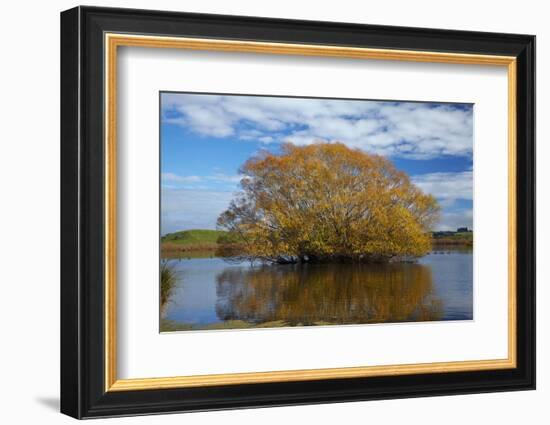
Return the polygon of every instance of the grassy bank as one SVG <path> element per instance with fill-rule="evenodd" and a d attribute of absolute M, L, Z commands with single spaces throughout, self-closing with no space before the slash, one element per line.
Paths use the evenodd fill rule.
<path fill-rule="evenodd" d="M 224 231 L 201 229 L 194 229 L 171 233 L 167 234 L 161 238 L 161 253 L 163 257 L 171 258 L 172 257 L 189 257 L 193 258 L 208 257 L 213 255 L 218 246 L 217 241 L 220 236 L 228 233 Z"/>
<path fill-rule="evenodd" d="M 209 325 L 197 325 L 184 323 L 180 323 L 162 318 L 160 328 L 160 332 L 186 331 L 193 330 L 212 330 L 235 329 L 269 328 L 273 328 L 293 326 L 305 326 L 301 323 L 295 325 L 291 325 L 287 322 L 283 320 L 272 321 L 256 324 L 247 322 L 240 320 L 229 320 L 224 322 L 208 324 Z M 320 321 L 312 324 L 320 326 L 333 324 L 334 323 Z"/>
<path fill-rule="evenodd" d="M 186 230 L 167 234 L 161 238 L 161 242 L 182 246 L 201 244 L 215 244 L 220 236 L 227 234 L 227 232 L 218 230 L 198 229 L 194 229 L 192 230 Z"/>

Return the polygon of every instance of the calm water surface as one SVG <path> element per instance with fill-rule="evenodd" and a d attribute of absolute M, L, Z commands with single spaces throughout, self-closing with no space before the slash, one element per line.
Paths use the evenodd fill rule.
<path fill-rule="evenodd" d="M 188 326 L 193 329 L 204 329 L 226 323 L 245 323 L 254 326 L 276 321 L 279 326 L 376 323 L 416 321 L 469 320 L 473 318 L 472 251 L 441 251 L 427 255 L 414 264 L 357 265 L 351 264 L 262 265 L 252 266 L 248 263 L 232 264 L 218 258 L 204 258 L 168 260 L 176 268 L 179 282 L 162 313 L 164 323 Z"/>

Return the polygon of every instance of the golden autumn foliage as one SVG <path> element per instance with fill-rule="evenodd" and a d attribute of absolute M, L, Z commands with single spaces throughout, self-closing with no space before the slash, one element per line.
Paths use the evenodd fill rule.
<path fill-rule="evenodd" d="M 342 144 L 319 143 L 307 146 L 284 145 L 280 154 L 264 153 L 247 161 L 240 170 L 245 176 L 241 181 L 242 191 L 219 217 L 218 226 L 231 232 L 226 245 L 221 241 L 220 253 L 225 256 L 281 262 L 303 262 L 343 260 L 362 261 L 386 261 L 391 259 L 423 255 L 431 248 L 429 230 L 438 217 L 439 207 L 434 197 L 425 194 L 413 184 L 405 173 L 398 171 L 388 159 L 349 148 Z"/>

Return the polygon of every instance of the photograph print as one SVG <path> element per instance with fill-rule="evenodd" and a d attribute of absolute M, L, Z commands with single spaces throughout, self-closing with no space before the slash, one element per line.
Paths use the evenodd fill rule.
<path fill-rule="evenodd" d="M 443 321 L 473 320 L 473 104 L 454 103 L 320 98 L 174 92 L 160 92 L 160 332 Z"/>

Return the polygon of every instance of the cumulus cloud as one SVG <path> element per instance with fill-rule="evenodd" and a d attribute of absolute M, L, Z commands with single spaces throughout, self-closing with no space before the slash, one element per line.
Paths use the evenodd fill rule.
<path fill-rule="evenodd" d="M 436 230 L 456 230 L 457 228 L 466 226 L 472 229 L 473 220 L 472 209 L 456 208 L 456 201 L 461 200 L 472 201 L 473 197 L 473 175 L 472 171 L 466 171 L 462 172 L 438 172 L 414 176 L 412 177 L 412 181 L 426 193 L 428 193 L 436 197 L 442 207 L 442 212 L 440 221 L 436 226 Z"/>
<path fill-rule="evenodd" d="M 471 105 L 461 105 L 434 103 L 364 101 L 247 96 L 226 96 L 170 93 L 162 95 L 162 122 L 180 125 L 200 135 L 218 137 L 233 137 L 243 140 L 255 140 L 262 143 L 272 143 L 291 142 L 298 145 L 306 145 L 318 141 L 331 142 L 340 141 L 352 147 L 379 154 L 411 158 L 430 158 L 443 155 L 471 155 L 473 135 L 473 109 Z"/>
<path fill-rule="evenodd" d="M 210 175 L 198 176 L 194 175 L 184 176 L 174 173 L 169 172 L 165 172 L 161 174 L 162 184 L 166 186 L 166 183 L 184 184 L 191 183 L 206 183 L 210 182 L 217 183 L 227 183 L 232 184 L 239 183 L 243 176 L 241 175 L 228 175 L 223 173 L 217 172 Z"/>
<path fill-rule="evenodd" d="M 470 209 L 465 209 L 452 212 L 445 212 L 442 214 L 440 222 L 436 226 L 434 230 L 439 231 L 456 231 L 457 228 L 462 227 L 467 227 L 472 230 L 473 226 L 473 211 Z"/>
<path fill-rule="evenodd" d="M 165 172 L 167 173 L 162 173 L 161 177 L 163 182 L 182 183 L 191 183 L 200 182 L 202 177 L 193 175 L 189 176 L 181 176 L 174 173 L 173 173 Z"/>
<path fill-rule="evenodd" d="M 458 199 L 472 200 L 473 196 L 473 175 L 472 171 L 465 171 L 463 172 L 439 172 L 413 176 L 412 181 L 425 192 L 433 195 L 441 202 L 449 204 Z"/>
<path fill-rule="evenodd" d="M 218 217 L 227 207 L 233 196 L 232 192 L 181 189 L 173 188 L 163 188 L 162 191 L 161 233 L 164 234 L 177 231 L 184 229 L 214 229 Z"/>
<path fill-rule="evenodd" d="M 221 173 L 214 173 L 213 175 L 209 175 L 205 177 L 205 179 L 217 182 L 235 183 L 239 183 L 243 177 L 242 175 L 228 175 Z"/>

